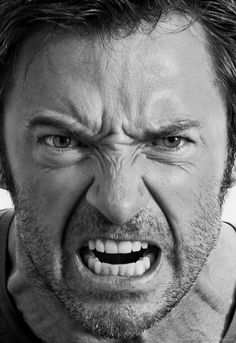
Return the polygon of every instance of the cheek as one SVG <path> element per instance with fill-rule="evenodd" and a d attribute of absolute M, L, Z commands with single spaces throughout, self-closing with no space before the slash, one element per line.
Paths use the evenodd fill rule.
<path fill-rule="evenodd" d="M 222 161 L 219 163 L 216 162 L 216 157 L 211 158 L 202 155 L 200 159 L 190 163 L 184 163 L 177 165 L 158 164 L 154 162 L 149 161 L 148 171 L 145 177 L 145 181 L 149 188 L 156 203 L 161 209 L 168 221 L 176 230 L 176 232 L 187 232 L 190 224 L 199 219 L 206 208 L 210 211 L 210 206 L 219 206 L 218 198 L 224 171 L 224 167 Z"/>
<path fill-rule="evenodd" d="M 75 165 L 68 168 L 63 168 L 55 170 L 49 170 L 43 169 L 39 171 L 35 168 L 34 172 L 30 172 L 18 174 L 17 177 L 19 192 L 18 197 L 19 207 L 24 210 L 25 208 L 34 213 L 33 219 L 36 221 L 36 225 L 49 231 L 45 236 L 50 237 L 51 242 L 54 246 L 60 244 L 64 232 L 70 220 L 72 213 L 83 197 L 86 190 L 92 182 L 92 176 L 87 167 L 82 167 Z"/>

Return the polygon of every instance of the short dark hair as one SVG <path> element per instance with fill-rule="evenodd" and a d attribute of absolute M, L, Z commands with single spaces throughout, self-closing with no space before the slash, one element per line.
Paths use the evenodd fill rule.
<path fill-rule="evenodd" d="M 177 13 L 198 21 L 205 31 L 210 52 L 215 70 L 218 85 L 223 95 L 227 110 L 229 158 L 230 169 L 235 158 L 236 146 L 236 19 L 236 0 L 216 0 L 210 1 L 200 0 L 83 0 L 0 0 L 0 108 L 2 113 L 0 113 L 1 127 L 3 127 L 4 102 L 12 76 L 14 61 L 24 40 L 36 31 L 48 26 L 52 32 L 59 28 L 76 31 L 83 35 L 116 36 L 126 36 L 140 29 L 148 32 L 155 28 L 160 18 L 165 18 L 171 13 Z M 0 148 L 2 159 L 4 153 L 3 148 Z M 3 131 L 0 136 L 3 137 Z"/>

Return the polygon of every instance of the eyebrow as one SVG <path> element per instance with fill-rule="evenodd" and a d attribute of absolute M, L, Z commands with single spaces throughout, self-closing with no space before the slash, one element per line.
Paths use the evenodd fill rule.
<path fill-rule="evenodd" d="M 28 120 L 26 124 L 27 127 L 33 128 L 39 126 L 43 126 L 47 127 L 50 126 L 63 131 L 65 134 L 72 135 L 79 138 L 83 138 L 87 139 L 94 135 L 95 134 L 88 134 L 88 129 L 83 126 L 80 122 L 75 123 L 75 122 L 71 123 L 66 120 L 62 118 L 59 119 L 52 116 L 45 115 L 41 114 L 43 115 L 38 115 L 33 118 Z"/>
<path fill-rule="evenodd" d="M 146 130 L 144 133 L 143 139 L 148 139 L 158 137 L 164 137 L 171 136 L 183 133 L 183 132 L 194 128 L 198 128 L 198 129 L 202 127 L 202 123 L 196 120 L 188 119 L 176 119 L 172 122 L 167 124 L 162 125 L 158 128 L 156 130 L 150 129 Z"/>

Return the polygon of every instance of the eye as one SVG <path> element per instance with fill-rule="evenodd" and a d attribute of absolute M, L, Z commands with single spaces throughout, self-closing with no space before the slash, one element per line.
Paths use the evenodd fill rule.
<path fill-rule="evenodd" d="M 75 147 L 79 145 L 79 142 L 75 139 L 71 137 L 67 136 L 59 135 L 52 135 L 50 136 L 46 136 L 44 139 L 45 143 L 50 146 L 54 148 L 61 149 L 66 149 Z"/>
<path fill-rule="evenodd" d="M 185 138 L 178 136 L 167 136 L 169 137 L 159 138 L 157 139 L 152 142 L 152 145 L 157 147 L 157 146 L 171 149 L 183 147 L 182 146 L 185 144 L 186 140 Z"/>
<path fill-rule="evenodd" d="M 166 137 L 162 139 L 163 144 L 165 147 L 172 148 L 176 148 L 183 145 L 184 143 L 184 139 L 182 137 L 174 136 L 169 136 L 171 137 Z"/>

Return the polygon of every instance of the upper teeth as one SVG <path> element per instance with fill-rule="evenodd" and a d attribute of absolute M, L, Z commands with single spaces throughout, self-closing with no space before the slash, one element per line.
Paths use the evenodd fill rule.
<path fill-rule="evenodd" d="M 148 243 L 146 242 L 135 241 L 133 242 L 129 241 L 125 241 L 105 240 L 97 239 L 95 240 L 89 240 L 88 245 L 90 250 L 95 250 L 95 249 L 100 252 L 112 254 L 119 254 L 117 253 L 124 254 L 140 251 L 142 247 L 144 249 L 148 248 Z"/>

